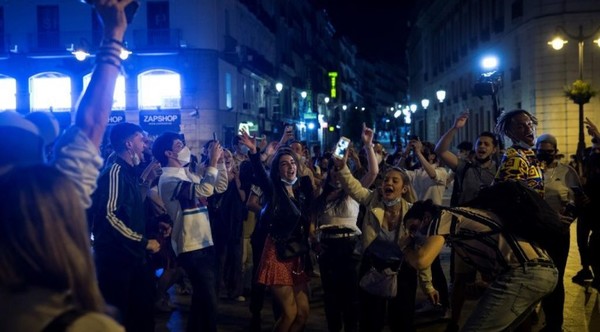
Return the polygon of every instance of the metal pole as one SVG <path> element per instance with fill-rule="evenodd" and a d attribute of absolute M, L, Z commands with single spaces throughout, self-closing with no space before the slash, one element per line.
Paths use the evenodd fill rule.
<path fill-rule="evenodd" d="M 585 103 L 581 102 L 578 104 L 579 108 L 579 120 L 578 118 L 579 133 L 577 149 L 578 169 L 580 175 L 582 175 L 582 171 L 584 155 L 585 145 L 585 141 L 583 125 L 584 117 L 584 104 Z M 583 29 L 582 25 L 579 26 L 578 47 L 578 62 L 579 80 L 583 81 L 583 58 L 584 42 Z"/>

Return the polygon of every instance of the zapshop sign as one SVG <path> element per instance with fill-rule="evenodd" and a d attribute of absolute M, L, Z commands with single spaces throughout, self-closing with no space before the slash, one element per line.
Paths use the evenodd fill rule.
<path fill-rule="evenodd" d="M 108 123 L 111 124 L 115 124 L 122 123 L 126 121 L 125 115 L 125 111 L 112 111 L 110 114 Z"/>
<path fill-rule="evenodd" d="M 142 128 L 150 133 L 155 134 L 159 134 L 167 131 L 176 132 L 180 132 L 181 119 L 181 115 L 180 110 L 155 110 L 151 111 L 139 111 L 139 123 Z"/>

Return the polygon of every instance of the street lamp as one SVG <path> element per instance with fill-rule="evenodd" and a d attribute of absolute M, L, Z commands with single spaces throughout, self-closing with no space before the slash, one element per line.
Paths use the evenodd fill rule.
<path fill-rule="evenodd" d="M 564 27 L 560 26 L 556 27 L 557 31 L 561 31 L 569 38 L 578 41 L 578 77 L 579 81 L 583 82 L 583 58 L 584 42 L 597 34 L 600 30 L 600 26 L 598 26 L 592 34 L 586 35 L 583 34 L 583 26 L 579 24 L 579 30 L 577 35 L 571 34 L 566 31 Z M 584 104 L 590 101 L 588 100 L 575 100 L 573 101 L 579 105 L 579 119 L 578 123 L 579 135 L 576 155 L 578 160 L 579 169 L 578 170 L 581 176 L 583 158 L 585 147 L 583 124 L 584 116 Z M 556 50 L 561 50 L 568 41 L 558 36 L 548 43 Z M 600 46 L 600 39 L 594 41 Z"/>
<path fill-rule="evenodd" d="M 281 82 L 278 82 L 275 84 L 275 88 L 278 93 L 280 93 L 281 92 L 283 88 L 283 84 Z"/>

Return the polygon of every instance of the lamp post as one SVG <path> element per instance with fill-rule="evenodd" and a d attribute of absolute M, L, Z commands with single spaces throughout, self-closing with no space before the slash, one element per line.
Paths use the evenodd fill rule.
<path fill-rule="evenodd" d="M 427 109 L 430 104 L 430 100 L 425 98 L 421 100 L 421 106 L 423 107 L 424 115 L 424 131 L 423 136 L 426 141 L 427 139 L 427 126 L 428 128 L 427 119 Z"/>
<path fill-rule="evenodd" d="M 592 34 L 584 35 L 583 32 L 583 26 L 579 25 L 578 35 L 571 34 L 566 31 L 564 27 L 560 26 L 557 27 L 557 31 L 560 31 L 569 38 L 578 41 L 578 79 L 583 84 L 583 58 L 584 42 L 597 34 L 600 29 L 599 25 Z M 582 164 L 585 147 L 585 143 L 583 126 L 584 114 L 584 104 L 588 102 L 590 97 L 574 98 L 573 96 L 569 96 L 579 107 L 579 115 L 578 126 L 579 131 L 577 149 L 577 154 L 576 152 L 580 176 L 582 173 Z M 563 47 L 568 41 L 558 36 L 548 43 L 553 49 L 558 50 L 562 49 Z M 600 39 L 594 41 L 600 46 Z"/>
<path fill-rule="evenodd" d="M 439 124 L 439 130 L 440 138 L 443 134 L 443 125 L 442 116 L 443 103 L 446 97 L 446 91 L 442 89 L 441 89 L 436 92 L 436 97 L 438 100 L 440 104 L 440 120 L 438 124 Z"/>

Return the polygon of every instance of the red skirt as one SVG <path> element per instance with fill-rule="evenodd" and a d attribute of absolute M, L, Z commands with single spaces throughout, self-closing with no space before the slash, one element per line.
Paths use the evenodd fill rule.
<path fill-rule="evenodd" d="M 303 257 L 297 257 L 285 260 L 281 260 L 277 258 L 275 245 L 270 236 L 267 236 L 262 254 L 258 272 L 257 282 L 269 286 L 293 286 L 309 282 L 310 279 L 304 270 L 305 265 Z"/>

